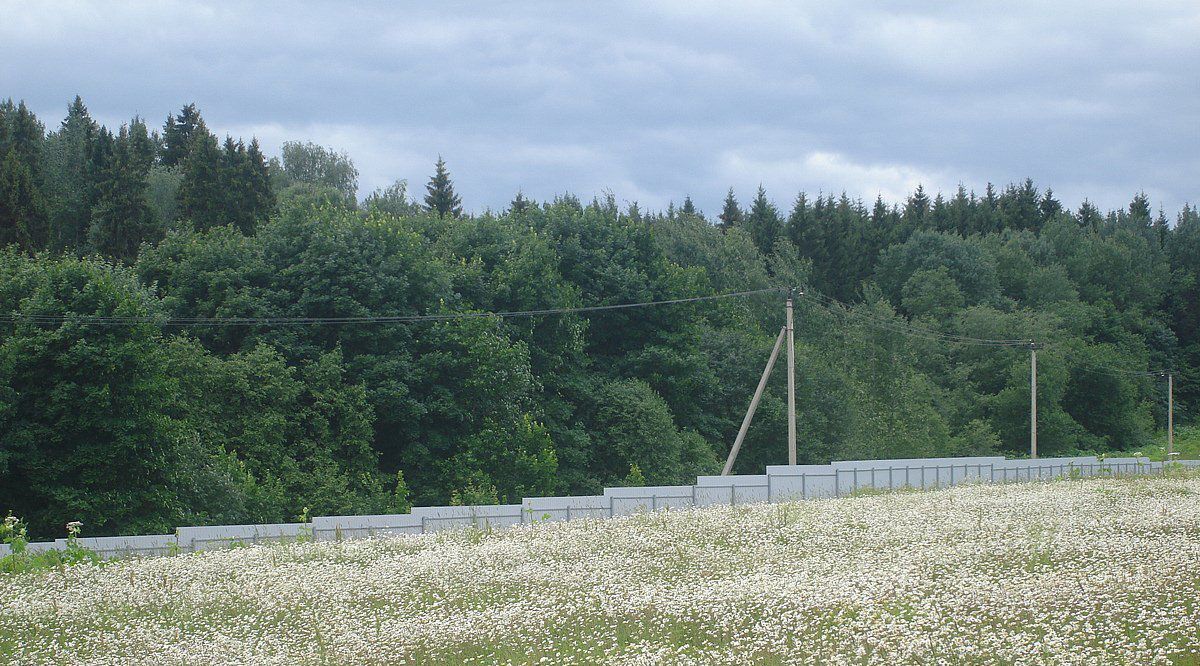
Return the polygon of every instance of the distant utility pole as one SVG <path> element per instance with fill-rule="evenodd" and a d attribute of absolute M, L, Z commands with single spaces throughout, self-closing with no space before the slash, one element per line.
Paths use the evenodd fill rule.
<path fill-rule="evenodd" d="M 796 426 L 795 395 L 795 366 L 793 312 L 793 295 L 790 291 L 786 303 L 786 321 L 788 356 L 787 395 L 788 423 L 788 465 L 797 465 Z"/>
<path fill-rule="evenodd" d="M 1167 460 L 1169 461 L 1170 457 L 1173 453 L 1173 372 L 1167 372 L 1168 386 L 1168 435 Z"/>
<path fill-rule="evenodd" d="M 1031 353 L 1031 367 L 1030 381 L 1031 389 L 1030 422 L 1030 454 L 1032 459 L 1038 458 L 1037 443 L 1037 350 L 1044 346 L 1031 340 L 1028 343 L 1028 347 Z"/>

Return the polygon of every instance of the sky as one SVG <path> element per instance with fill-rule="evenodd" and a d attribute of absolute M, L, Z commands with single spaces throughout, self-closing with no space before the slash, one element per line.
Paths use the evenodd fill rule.
<path fill-rule="evenodd" d="M 419 194 L 441 154 L 469 210 L 502 209 L 518 190 L 539 201 L 569 191 L 586 200 L 605 191 L 650 210 L 690 197 L 712 217 L 731 186 L 746 205 L 759 185 L 785 210 L 801 190 L 900 201 L 918 185 L 943 193 L 1032 179 L 1073 209 L 1086 197 L 1105 209 L 1123 207 L 1141 190 L 1171 218 L 1185 202 L 1200 203 L 1200 2 L 1179 1 L 829 2 L 712 1 L 616 2 L 53 2 L 0 0 L 0 98 L 24 99 L 52 129 L 78 93 L 98 120 L 114 127 L 136 114 L 157 125 L 187 102 L 195 102 L 215 133 L 258 138 L 269 155 L 287 140 L 310 141 L 350 153 L 360 172 L 360 196 L 402 178 Z"/>

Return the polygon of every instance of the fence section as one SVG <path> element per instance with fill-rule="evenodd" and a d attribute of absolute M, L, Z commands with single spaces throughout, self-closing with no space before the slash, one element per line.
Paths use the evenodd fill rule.
<path fill-rule="evenodd" d="M 700 476 L 694 485 L 605 488 L 602 495 L 526 498 L 518 505 L 414 507 L 408 514 L 314 517 L 310 523 L 181 527 L 172 535 L 79 538 L 78 544 L 107 558 L 160 555 L 270 542 L 310 539 L 325 541 L 388 535 L 411 535 L 466 528 L 493 529 L 544 521 L 610 518 L 634 513 L 708 506 L 790 501 L 842 496 L 868 491 L 941 488 L 969 483 L 1010 483 L 1052 479 L 1163 474 L 1165 464 L 1142 457 L 1105 458 L 1087 457 L 1007 460 L 1002 457 L 978 457 L 852 461 L 836 461 L 826 465 L 769 465 L 762 475 Z M 30 542 L 26 549 L 33 553 L 66 548 L 65 538 L 50 542 Z M 1177 461 L 1184 468 L 1200 468 L 1200 461 Z M 0 544 L 0 558 L 12 551 L 6 544 Z"/>

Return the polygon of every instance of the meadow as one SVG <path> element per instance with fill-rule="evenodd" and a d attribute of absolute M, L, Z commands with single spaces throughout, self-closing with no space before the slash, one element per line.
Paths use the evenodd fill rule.
<path fill-rule="evenodd" d="M 814 501 L 661 512 L 615 519 L 533 524 L 494 532 L 470 531 L 340 542 L 281 544 L 149 559 L 75 565 L 44 571 L 0 576 L 0 660 L 18 663 L 493 664 L 843 664 L 888 663 L 991 664 L 1200 663 L 1200 479 L 1192 474 L 1157 478 L 1069 480 L 868 495 Z"/>

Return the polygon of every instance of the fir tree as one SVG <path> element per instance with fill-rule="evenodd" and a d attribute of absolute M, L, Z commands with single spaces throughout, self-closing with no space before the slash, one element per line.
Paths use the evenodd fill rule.
<path fill-rule="evenodd" d="M 92 212 L 92 221 L 88 235 L 89 244 L 100 253 L 129 262 L 136 259 L 141 243 L 157 241 L 164 231 L 159 226 L 149 203 L 147 177 L 154 160 L 155 150 L 144 123 L 136 118 L 128 125 L 122 126 L 115 141 L 112 159 L 100 185 L 100 198 Z"/>
<path fill-rule="evenodd" d="M 694 204 L 689 195 L 685 195 L 685 198 L 679 211 L 682 217 L 697 218 L 703 217 L 698 212 Z"/>
<path fill-rule="evenodd" d="M 197 129 L 186 159 L 182 162 L 183 176 L 178 195 L 180 215 L 190 220 L 197 229 L 207 229 L 224 224 L 225 205 L 223 167 L 223 155 L 216 139 L 201 122 Z"/>
<path fill-rule="evenodd" d="M 15 108 L 9 99 L 0 110 L 0 205 L 0 244 L 18 243 L 25 251 L 33 252 L 46 247 L 48 238 L 47 209 L 42 190 L 41 160 L 44 129 L 22 100 Z"/>
<path fill-rule="evenodd" d="M 50 247 L 59 250 L 75 249 L 83 245 L 90 222 L 90 213 L 93 202 L 89 196 L 90 160 L 92 147 L 99 129 L 98 125 L 91 117 L 81 98 L 76 96 L 58 130 L 46 137 L 45 190 L 49 211 Z"/>
<path fill-rule="evenodd" d="M 723 230 L 726 230 L 740 224 L 743 219 L 743 214 L 735 197 L 733 188 L 730 188 L 724 201 L 722 212 L 719 216 L 720 222 L 717 226 Z"/>
<path fill-rule="evenodd" d="M 522 190 L 518 190 L 516 195 L 509 205 L 509 214 L 523 214 L 531 205 L 528 199 L 524 198 Z"/>
<path fill-rule="evenodd" d="M 1102 221 L 1103 217 L 1098 208 L 1085 198 L 1081 204 L 1079 209 L 1076 215 L 1076 219 L 1080 227 L 1093 231 L 1098 230 Z"/>
<path fill-rule="evenodd" d="M 185 161 L 189 154 L 197 134 L 208 133 L 201 116 L 194 103 L 183 106 L 178 116 L 168 115 L 162 136 L 162 142 L 161 162 L 164 166 L 173 167 Z"/>
<path fill-rule="evenodd" d="M 461 198 L 455 192 L 444 160 L 439 156 L 434 174 L 427 185 L 427 194 L 424 200 L 427 209 L 441 217 L 461 217 L 462 213 Z"/>
<path fill-rule="evenodd" d="M 33 252 L 46 246 L 46 218 L 44 202 L 34 180 L 33 174 L 29 167 L 19 159 L 17 149 L 10 147 L 0 164 L 0 245 L 17 243 L 26 251 Z"/>
<path fill-rule="evenodd" d="M 783 224 L 777 209 L 773 203 L 768 200 L 764 187 L 760 184 L 748 215 L 745 221 L 745 225 L 754 243 L 764 255 L 772 254 L 775 242 L 779 237 L 783 229 Z"/>

